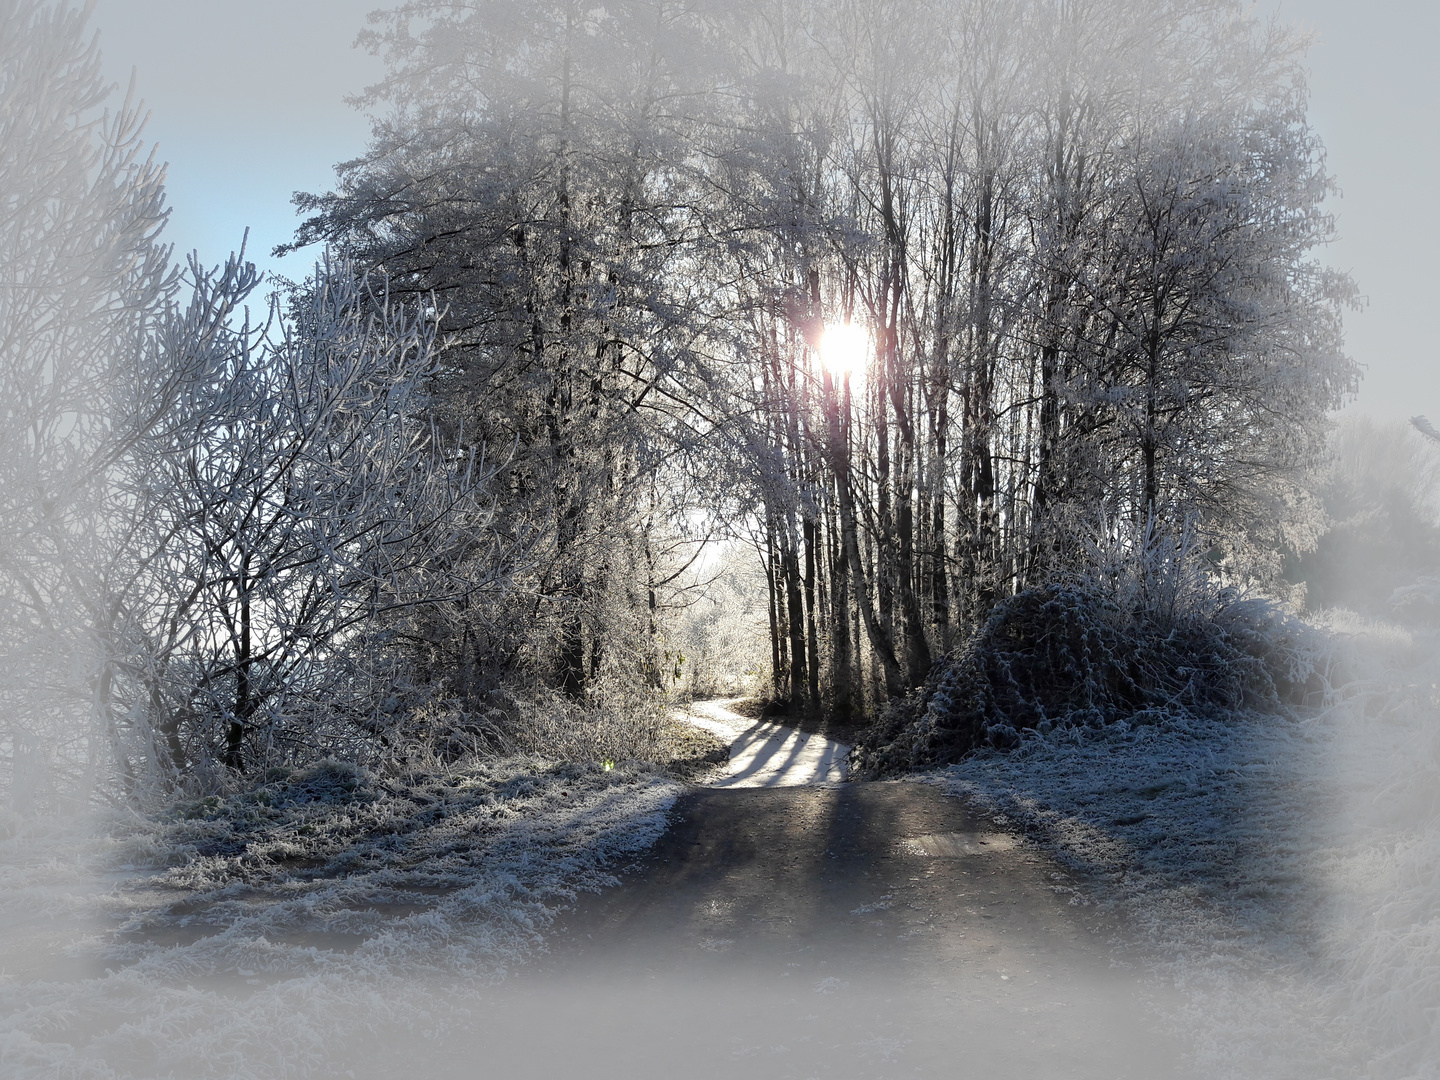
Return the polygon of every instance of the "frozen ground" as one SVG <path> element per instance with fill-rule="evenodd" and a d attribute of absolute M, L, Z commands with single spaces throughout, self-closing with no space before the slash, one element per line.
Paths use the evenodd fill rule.
<path fill-rule="evenodd" d="M 849 745 L 783 725 L 753 720 L 729 709 L 725 700 L 696 702 L 683 718 L 689 723 L 717 736 L 729 744 L 729 762 L 723 774 L 710 780 L 707 786 L 727 788 L 804 786 L 844 782 L 848 775 Z"/>
<path fill-rule="evenodd" d="M 675 803 L 670 827 L 621 888 L 585 896 L 557 922 L 549 952 L 508 982 L 483 1017 L 421 1047 L 379 1048 L 360 1077 L 396 1076 L 402 1055 L 414 1072 L 436 1080 L 467 1079 L 482 1060 L 495 1076 L 592 1077 L 596 1080 L 667 1080 L 672 1077 L 762 1080 L 914 1080 L 1188 1080 L 1174 1039 L 1160 1028 L 1153 1006 L 1163 990 L 1116 962 L 1106 913 L 1074 903 L 1071 877 L 1042 852 L 1020 846 L 934 786 L 890 781 L 854 784 L 692 789 Z"/>
<path fill-rule="evenodd" d="M 693 790 L 675 817 L 679 785 L 640 771 L 559 768 L 528 760 L 473 766 L 400 789 L 339 766 L 280 777 L 249 795 L 193 804 L 161 820 L 120 815 L 80 822 L 6 820 L 0 853 L 0 1075 L 8 1077 L 390 1077 L 410 1063 L 424 1076 L 488 1076 L 485 1063 L 647 1078 L 659 1064 L 697 1076 L 1156 1076 L 1166 1072 L 1257 1080 L 1351 1076 L 1383 1080 L 1440 1077 L 1440 665 L 1434 639 L 1338 616 L 1333 700 L 1302 721 L 1259 717 L 1035 741 L 1010 754 L 980 755 L 920 783 L 840 785 L 808 765 L 809 784 Z M 703 716 L 733 742 L 753 724 L 715 705 Z M 584 900 L 630 866 L 649 867 L 626 886 Z M 578 893 L 583 901 L 555 937 L 555 919 Z"/>
<path fill-rule="evenodd" d="M 1437 720 L 1435 641 L 1339 615 L 1335 677 L 1344 687 L 1327 707 L 1301 722 L 1254 715 L 1220 722 L 1031 742 L 1012 754 L 981 754 L 928 779 L 973 800 L 1001 826 L 1022 829 L 1032 843 L 1080 873 L 1080 901 L 1117 914 L 1138 931 L 1152 970 L 1185 991 L 1170 1017 L 1202 1076 L 1248 1078 L 1374 1077 L 1391 1079 L 1440 1076 L 1440 725 Z"/>
<path fill-rule="evenodd" d="M 468 1020 L 489 987 L 542 946 L 542 933 L 577 891 L 604 887 L 660 834 L 680 785 L 643 772 L 556 767 L 528 759 L 454 769 L 400 790 L 344 766 L 322 767 L 276 780 L 245 796 L 199 801 L 160 821 L 127 815 L 87 821 L 6 823 L 16 831 L 0 845 L 0 1073 L 6 1077 L 287 1077 L 343 1075 L 341 1050 L 356 1039 L 381 1030 L 414 1039 Z"/>

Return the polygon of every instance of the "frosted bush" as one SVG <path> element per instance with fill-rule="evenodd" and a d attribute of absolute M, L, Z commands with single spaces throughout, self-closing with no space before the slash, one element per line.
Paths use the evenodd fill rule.
<path fill-rule="evenodd" d="M 579 702 L 557 691 L 539 689 L 516 701 L 501 731 L 499 742 L 507 752 L 538 753 L 557 760 L 579 762 L 627 761 L 662 762 L 667 755 L 668 704 L 661 693 L 621 681 L 594 687 L 587 701 Z"/>
<path fill-rule="evenodd" d="M 953 762 L 978 747 L 1012 748 L 1028 733 L 1044 734 L 1063 728 L 1098 729 L 1120 724 L 1124 729 L 1189 718 L 1221 716 L 1249 708 L 1278 713 L 1324 690 L 1319 648 L 1310 630 L 1268 601 L 1242 598 L 1229 592 L 1165 594 L 1160 602 L 1147 603 L 1122 586 L 1085 581 L 1053 583 L 1025 591 L 998 604 L 986 623 L 953 658 L 939 662 L 923 688 L 891 706 L 857 747 L 857 765 L 871 775 Z"/>

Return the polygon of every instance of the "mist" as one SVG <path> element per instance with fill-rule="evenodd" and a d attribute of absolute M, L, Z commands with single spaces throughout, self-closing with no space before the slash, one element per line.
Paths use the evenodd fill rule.
<path fill-rule="evenodd" d="M 1436 282 L 1411 177 L 1434 172 L 1424 129 L 1438 78 L 1415 50 L 1431 12 L 1100 2 L 566 3 L 210 5 L 0 1 L 0 1072 L 19 1077 L 534 1075 L 1424 1077 L 1440 1071 L 1435 937 L 1440 563 L 1440 391 L 1421 299 Z"/>

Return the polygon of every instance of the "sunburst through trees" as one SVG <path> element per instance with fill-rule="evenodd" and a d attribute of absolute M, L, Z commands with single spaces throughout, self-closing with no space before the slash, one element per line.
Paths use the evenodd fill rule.
<path fill-rule="evenodd" d="M 1078 570 L 1096 545 L 1186 535 L 1217 578 L 1274 583 L 1282 555 L 1314 542 L 1315 509 L 1299 478 L 1321 449 L 1325 417 L 1357 384 L 1340 332 L 1353 285 L 1313 260 L 1333 232 L 1322 147 L 1308 123 L 1300 41 L 1227 3 L 763 1 L 687 4 L 419 0 L 376 19 L 364 39 L 388 64 L 366 101 L 378 115 L 367 151 L 339 168 L 335 190 L 301 197 L 297 246 L 323 241 L 335 254 L 275 312 L 270 336 L 236 326 L 231 314 L 253 285 L 242 265 L 188 274 L 189 309 L 155 235 L 163 218 L 159 175 L 140 158 L 131 110 L 94 120 L 102 95 L 75 16 L 32 2 L 6 7 L 5 93 L 26 116 L 63 101 L 51 124 L 6 131 L 0 239 L 11 275 L 0 285 L 7 385 L 4 590 L 6 649 L 54 692 L 13 723 L 12 748 L 88 714 L 68 775 L 131 786 L 331 752 L 378 759 L 409 746 L 482 747 L 536 694 L 559 693 L 578 709 L 663 695 L 684 665 L 666 627 L 697 554 L 715 536 L 749 539 L 764 563 L 770 694 L 797 709 L 864 717 L 915 687 L 1007 597 Z M 57 243 L 11 194 L 42 189 L 98 290 L 73 300 L 74 269 L 29 258 Z M 67 605 L 64 677 L 33 655 L 56 605 Z M 61 349 L 49 312 L 61 303 L 85 347 Z M 59 357 L 91 365 L 83 403 Z"/>

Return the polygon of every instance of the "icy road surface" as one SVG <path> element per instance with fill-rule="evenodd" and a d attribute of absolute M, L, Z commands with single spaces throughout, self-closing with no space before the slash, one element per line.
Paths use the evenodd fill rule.
<path fill-rule="evenodd" d="M 823 785 L 844 782 L 847 778 L 850 746 L 815 734 L 805 733 L 784 725 L 755 721 L 729 710 L 724 701 L 696 702 L 684 720 L 729 742 L 729 765 L 726 775 L 706 786 L 721 788 L 758 788 Z"/>

